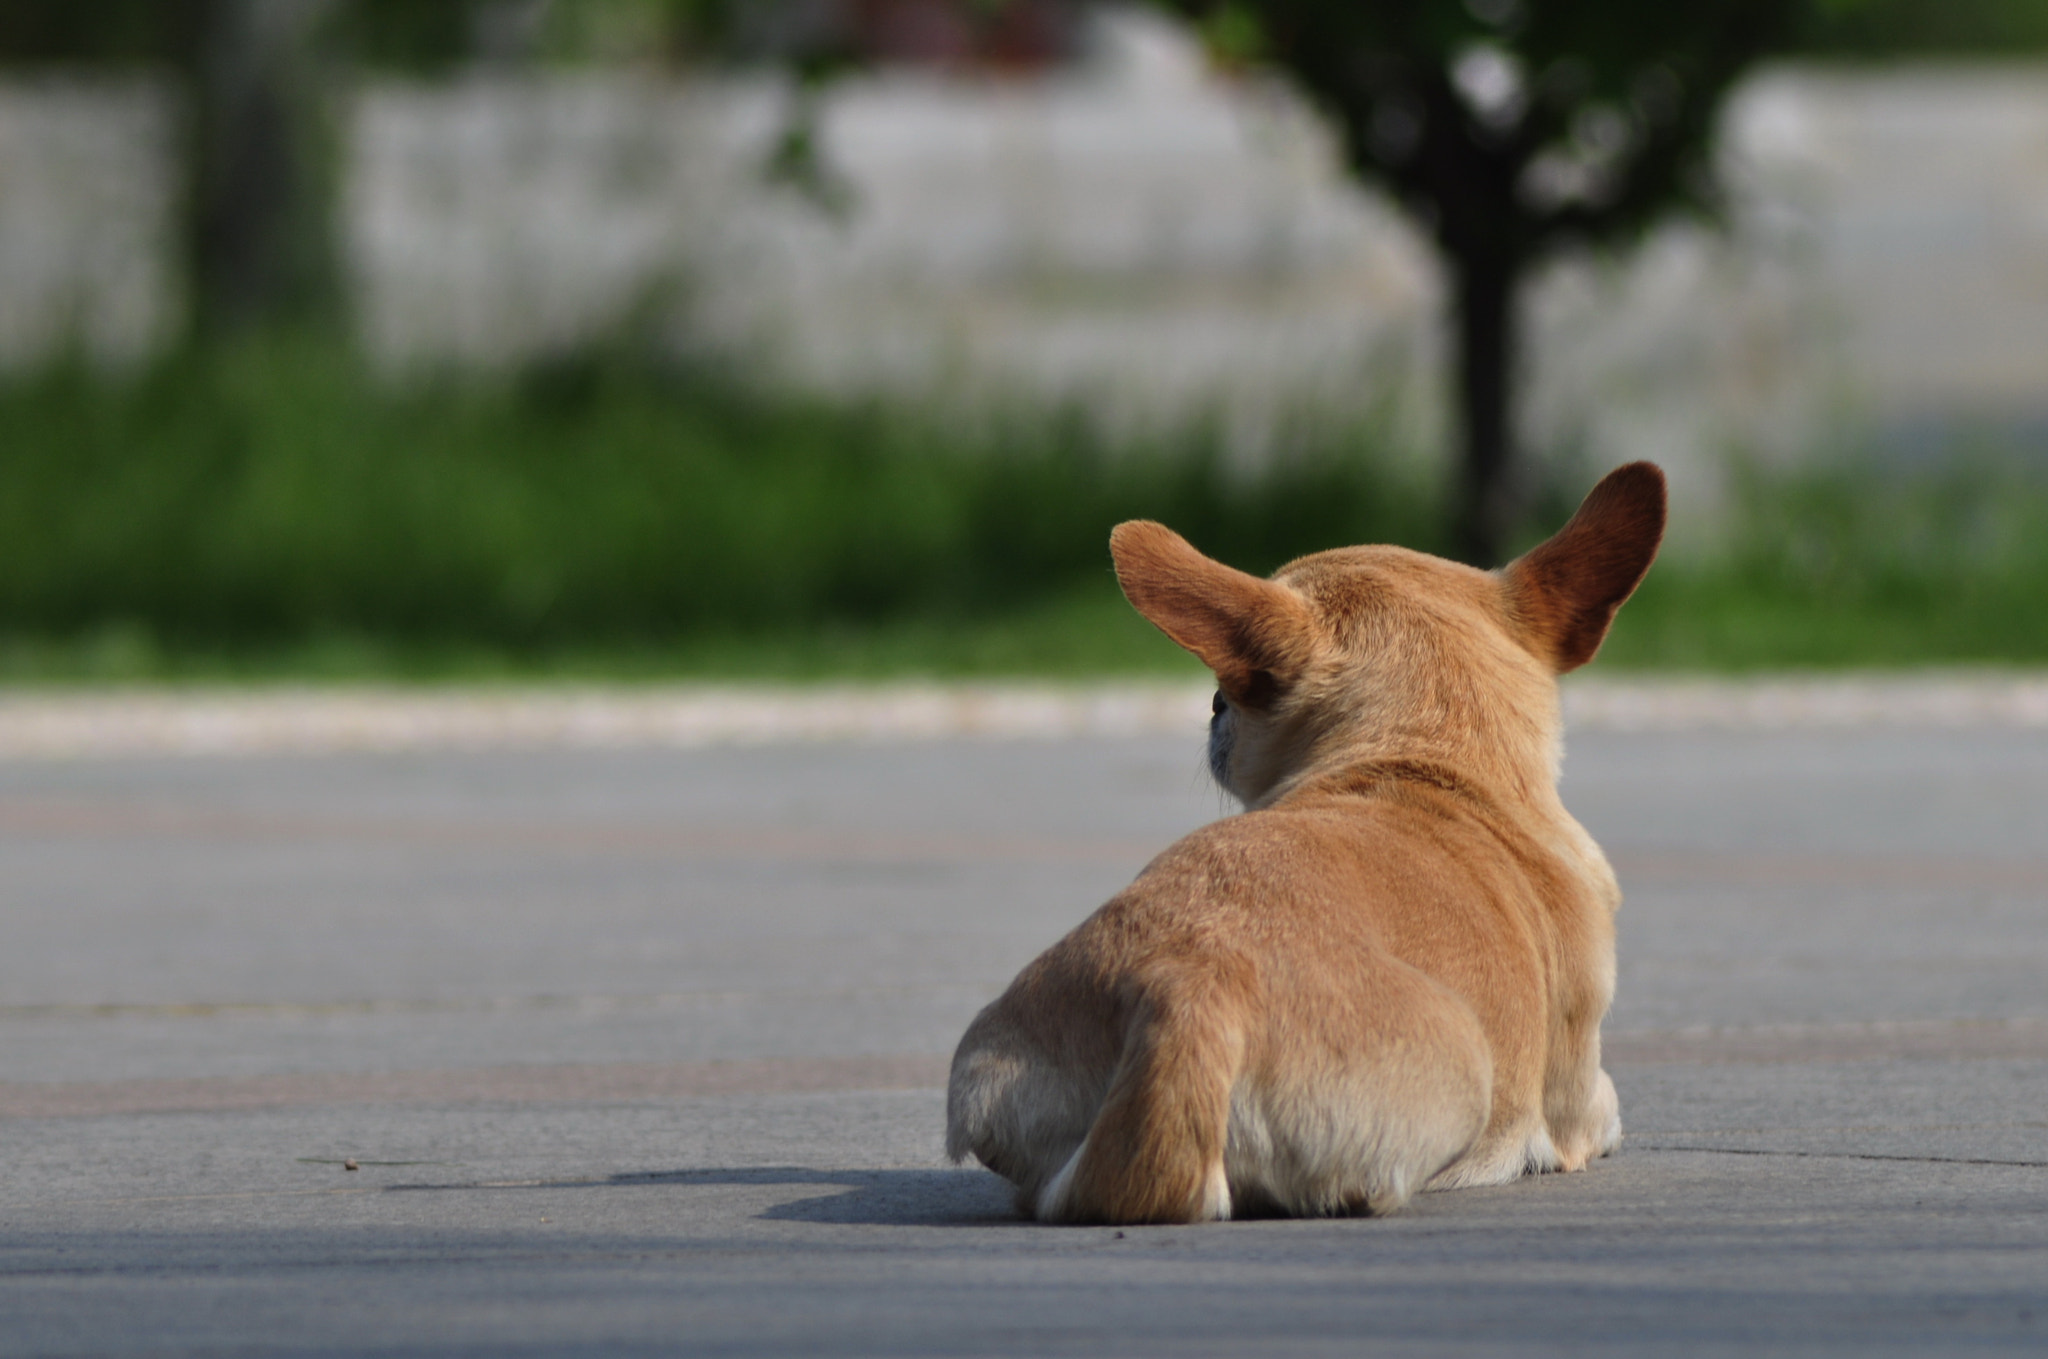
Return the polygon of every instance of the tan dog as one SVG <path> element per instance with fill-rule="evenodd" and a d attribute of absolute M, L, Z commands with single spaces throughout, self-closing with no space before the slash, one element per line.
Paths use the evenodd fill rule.
<path fill-rule="evenodd" d="M 1606 476 L 1560 533 L 1499 572 L 1484 572 L 1393 546 L 1362 546 L 1303 557 L 1265 581 L 1210 560 L 1158 523 L 1125 522 L 1110 539 L 1117 573 L 1133 606 L 1217 673 L 1210 766 L 1248 811 L 1199 830 L 1162 853 L 1130 886 L 1032 964 L 970 1026 L 951 1065 L 948 1152 L 976 1158 L 1017 1185 L 1022 1209 L 1046 1221 L 1127 1223 L 1395 1210 L 1419 1189 L 1503 1183 L 1530 1171 L 1576 1170 L 1620 1141 L 1615 1088 L 1601 1067 L 1599 1026 L 1613 994 L 1616 881 L 1600 850 L 1557 799 L 1561 724 L 1555 676 L 1589 661 L 1655 556 L 1665 523 L 1665 478 L 1654 465 L 1635 462 Z"/>

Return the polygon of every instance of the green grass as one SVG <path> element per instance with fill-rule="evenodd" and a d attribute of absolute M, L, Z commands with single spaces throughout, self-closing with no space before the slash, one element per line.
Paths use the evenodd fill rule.
<path fill-rule="evenodd" d="M 879 681 L 908 678 L 1200 678 L 1206 671 L 1132 611 L 1111 582 L 974 618 L 906 617 L 743 632 L 713 632 L 640 642 L 568 641 L 536 647 L 330 633 L 288 640 L 167 644 L 135 624 L 115 624 L 67 637 L 0 637 L 0 685 L 171 683 L 192 684 L 404 682 L 408 684 L 570 682 L 638 683 L 677 680 Z"/>
<path fill-rule="evenodd" d="M 596 360 L 495 380 L 387 386 L 368 379 L 334 344 L 290 338 L 186 353 L 122 382 L 67 369 L 0 387 L 0 682 L 608 679 L 1200 674 L 1193 663 L 1127 609 L 1108 570 L 1107 530 L 1125 517 L 1158 517 L 1219 558 L 1262 572 L 1301 552 L 1357 540 L 1439 545 L 1440 501 L 1373 427 L 1301 433 L 1263 473 L 1239 471 L 1203 432 L 1143 446 L 1111 446 L 1071 416 L 1020 417 L 966 432 L 935 413 L 763 399 L 717 379 Z M 1795 475 L 1748 473 L 1718 545 L 1661 563 L 1620 619 L 1602 668 L 1745 669 L 2048 663 L 2048 481 L 2020 459 L 1973 457 L 1914 471 L 1845 462 Z"/>
<path fill-rule="evenodd" d="M 1602 660 L 1609 667 L 1654 667 L 1720 671 L 1952 665 L 2027 665 L 2048 662 L 2048 477 L 2017 448 L 1993 452 L 1967 444 L 1946 458 L 1907 468 L 1851 459 L 1793 473 L 1749 471 L 1739 478 L 1724 540 L 1709 551 L 1660 563 L 1624 611 Z"/>
<path fill-rule="evenodd" d="M 1105 545 L 1112 524 L 1133 516 L 1168 520 L 1213 553 L 1261 571 L 1314 546 L 1373 538 L 1427 541 L 1440 517 L 1433 499 L 1366 428 L 1298 440 L 1274 468 L 1254 477 L 1232 469 L 1215 439 L 1197 432 L 1169 444 L 1112 448 L 1074 417 L 1020 418 L 963 433 L 933 413 L 760 399 L 715 379 L 596 360 L 488 382 L 383 388 L 315 340 L 186 353 L 127 383 L 66 370 L 0 390 L 0 676 L 23 680 L 408 676 L 980 673 L 1174 669 L 1180 659 L 1117 601 Z"/>

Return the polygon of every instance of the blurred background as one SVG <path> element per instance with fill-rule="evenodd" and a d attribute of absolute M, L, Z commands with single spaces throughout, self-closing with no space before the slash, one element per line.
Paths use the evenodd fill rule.
<path fill-rule="evenodd" d="M 1601 470 L 1637 456 L 1665 464 L 1676 494 L 1672 547 L 1610 644 L 1608 664 L 1706 669 L 2039 662 L 2048 658 L 2048 7 L 2037 0 L 1245 0 L 1116 5 L 1069 0 L 10 0 L 0 12 L 0 677 L 23 682 L 203 678 L 1177 673 L 1191 664 L 1123 607 L 1107 567 L 1107 528 L 1128 516 L 1162 518 L 1212 554 L 1257 571 L 1326 545 L 1393 540 L 1491 565 L 1556 525 Z"/>

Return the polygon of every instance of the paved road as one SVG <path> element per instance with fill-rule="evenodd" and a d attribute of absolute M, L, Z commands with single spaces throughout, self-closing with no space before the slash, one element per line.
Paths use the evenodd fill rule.
<path fill-rule="evenodd" d="M 999 1182 L 940 1156 L 942 1058 L 977 1005 L 1176 834 L 1222 810 L 1188 739 L 792 745 L 691 752 L 20 760 L 0 764 L 0 1355 L 343 1353 L 391 1354 L 1861 1354 L 2048 1351 L 2048 732 L 1903 730 L 1576 736 L 1566 797 L 1615 858 L 1626 888 L 1621 995 L 1608 1030 L 1630 1141 L 1590 1173 L 1426 1198 L 1393 1219 L 1133 1230 L 1046 1229 L 1014 1221 Z"/>

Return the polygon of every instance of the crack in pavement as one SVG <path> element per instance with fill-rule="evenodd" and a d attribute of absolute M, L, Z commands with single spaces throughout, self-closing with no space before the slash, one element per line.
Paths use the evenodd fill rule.
<path fill-rule="evenodd" d="M 1627 1145 L 1631 1150 L 1810 1159 L 1838 1159 L 1935 1164 L 1949 1164 L 2048 1169 L 2048 1160 L 2026 1160 L 1980 1157 L 1896 1154 L 1846 1151 L 1825 1151 L 1640 1143 L 1631 1141 Z"/>

